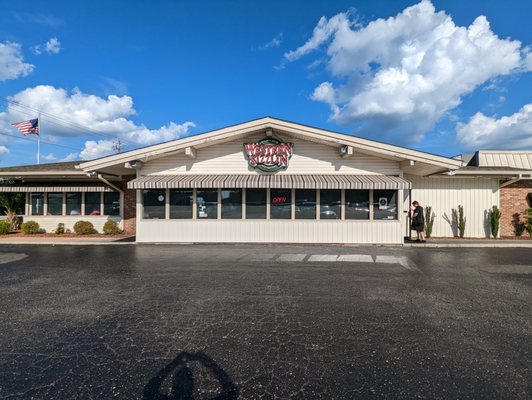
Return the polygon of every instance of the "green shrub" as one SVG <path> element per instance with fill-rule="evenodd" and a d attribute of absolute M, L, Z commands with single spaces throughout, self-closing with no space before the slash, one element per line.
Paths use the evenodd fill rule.
<path fill-rule="evenodd" d="M 435 216 L 435 215 L 432 211 L 432 207 L 430 206 L 426 206 L 425 211 L 425 220 L 426 218 L 425 225 L 425 234 L 427 238 L 430 238 L 432 233 Z"/>
<path fill-rule="evenodd" d="M 501 213 L 497 206 L 493 206 L 491 211 L 489 215 L 491 232 L 491 233 L 495 239 L 496 238 L 498 234 L 499 228 L 500 223 Z"/>
<path fill-rule="evenodd" d="M 56 234 L 64 234 L 65 232 L 65 227 L 64 223 L 59 223 L 55 231 Z"/>
<path fill-rule="evenodd" d="M 456 209 L 452 209 L 453 219 L 455 222 L 459 233 L 459 237 L 462 238 L 464 237 L 466 225 L 466 219 L 464 216 L 464 210 L 462 205 L 458 205 L 458 212 Z"/>
<path fill-rule="evenodd" d="M 73 228 L 75 233 L 80 235 L 91 234 L 97 233 L 97 232 L 94 228 L 93 224 L 89 221 L 79 221 L 75 223 Z"/>
<path fill-rule="evenodd" d="M 10 232 L 11 224 L 7 221 L 2 221 L 4 220 L 0 221 L 0 235 L 4 235 L 9 233 Z"/>
<path fill-rule="evenodd" d="M 527 232 L 531 237 L 532 235 L 532 208 L 527 208 L 529 209 L 525 210 L 525 225 L 524 227 Z"/>
<path fill-rule="evenodd" d="M 21 225 L 21 229 L 24 234 L 35 234 L 39 233 L 39 230 L 40 228 L 38 223 L 34 221 L 27 221 Z"/>
<path fill-rule="evenodd" d="M 521 221 L 521 215 L 518 213 L 514 213 L 512 216 L 512 225 L 514 229 L 514 235 L 518 237 L 522 235 L 525 230 L 525 223 Z"/>
<path fill-rule="evenodd" d="M 104 224 L 103 229 L 104 234 L 109 235 L 114 235 L 121 234 L 122 232 L 119 227 L 116 221 L 113 220 L 109 220 Z"/>

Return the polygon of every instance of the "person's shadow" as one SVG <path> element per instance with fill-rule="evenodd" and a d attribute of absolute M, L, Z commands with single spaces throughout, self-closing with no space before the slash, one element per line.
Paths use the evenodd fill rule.
<path fill-rule="evenodd" d="M 189 367 L 188 363 L 195 362 L 199 363 L 216 378 L 219 383 L 222 393 L 204 400 L 236 400 L 239 394 L 239 390 L 233 383 L 228 375 L 208 356 L 201 352 L 193 354 L 182 352 L 171 362 L 157 373 L 145 386 L 143 392 L 143 400 L 195 400 L 193 393 L 195 380 L 193 371 Z M 170 394 L 162 394 L 164 381 L 174 372 Z"/>

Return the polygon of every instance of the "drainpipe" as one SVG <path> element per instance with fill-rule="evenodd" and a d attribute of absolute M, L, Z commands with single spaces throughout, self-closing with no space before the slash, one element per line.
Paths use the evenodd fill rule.
<path fill-rule="evenodd" d="M 123 214 L 124 212 L 124 192 L 122 189 L 111 183 L 106 179 L 104 178 L 102 174 L 97 174 L 97 178 L 104 183 L 115 190 L 120 193 L 120 216 L 123 222 L 124 218 Z"/>
<path fill-rule="evenodd" d="M 511 179 L 500 184 L 500 188 L 502 188 L 508 186 L 521 180 L 522 178 L 522 174 L 520 174 L 515 177 Z"/>

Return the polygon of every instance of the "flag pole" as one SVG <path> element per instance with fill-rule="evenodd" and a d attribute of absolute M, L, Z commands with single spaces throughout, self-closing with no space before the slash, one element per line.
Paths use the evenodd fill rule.
<path fill-rule="evenodd" d="M 42 126 L 41 115 L 42 114 L 38 113 L 38 124 L 39 132 L 38 130 L 37 151 L 37 164 L 40 164 L 40 138 L 42 130 Z"/>

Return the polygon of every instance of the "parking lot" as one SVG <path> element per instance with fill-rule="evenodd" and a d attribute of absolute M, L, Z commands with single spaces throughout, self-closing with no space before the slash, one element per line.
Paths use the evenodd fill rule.
<path fill-rule="evenodd" d="M 98 246 L 3 246 L 0 250 L 0 399 L 68 399 L 72 398 L 167 399 L 319 399 L 395 398 L 526 399 L 531 397 L 532 289 L 532 249 L 487 249 L 264 245 L 147 245 L 129 244 Z"/>

